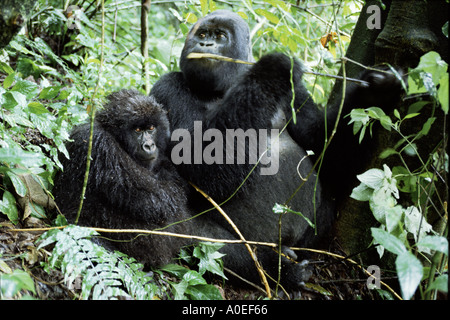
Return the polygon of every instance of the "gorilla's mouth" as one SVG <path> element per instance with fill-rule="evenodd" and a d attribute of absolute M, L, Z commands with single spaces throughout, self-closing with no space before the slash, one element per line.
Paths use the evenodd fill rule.
<path fill-rule="evenodd" d="M 205 52 L 194 52 L 187 55 L 187 59 L 194 60 L 196 60 L 200 62 L 204 62 L 214 64 L 218 63 L 221 60 L 217 59 L 217 55 L 207 51 L 203 51 Z"/>
<path fill-rule="evenodd" d="M 147 156 L 149 157 L 143 156 L 141 156 L 137 158 L 137 160 L 142 162 L 145 163 L 149 163 L 153 161 L 155 158 L 156 160 L 156 156 Z"/>

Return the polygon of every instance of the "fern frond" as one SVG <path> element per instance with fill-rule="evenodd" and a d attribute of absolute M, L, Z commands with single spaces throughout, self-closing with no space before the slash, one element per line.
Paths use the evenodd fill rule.
<path fill-rule="evenodd" d="M 142 300 L 153 299 L 160 294 L 159 289 L 152 281 L 153 279 L 145 274 L 142 270 L 143 266 L 135 260 L 120 252 L 110 252 L 103 247 L 91 241 L 91 237 L 99 234 L 94 230 L 73 225 L 70 225 L 62 230 L 58 229 L 51 230 L 45 233 L 40 237 L 41 243 L 39 249 L 54 243 L 55 245 L 50 258 L 44 268 L 61 269 L 64 275 L 66 284 L 72 284 L 77 277 L 82 277 L 81 294 L 81 299 L 115 299 L 122 297 Z"/>

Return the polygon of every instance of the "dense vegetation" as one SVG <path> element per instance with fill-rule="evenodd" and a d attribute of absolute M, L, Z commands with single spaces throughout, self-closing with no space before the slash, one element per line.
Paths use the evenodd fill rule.
<path fill-rule="evenodd" d="M 7 298 L 41 297 L 28 273 L 16 263 L 7 265 L 9 260 L 18 259 L 27 267 L 44 268 L 49 274 L 53 268 L 62 271 L 65 285 L 81 284 L 74 292 L 75 298 L 94 299 L 118 297 L 141 299 L 167 298 L 184 299 L 222 299 L 218 288 L 206 282 L 205 273 L 217 274 L 226 281 L 217 251 L 221 244 L 202 243 L 193 250 L 180 252 L 180 265 L 174 264 L 148 274 L 143 273 L 141 264 L 120 253 L 110 253 L 89 240 L 98 233 L 94 230 L 72 226 L 62 229 L 52 229 L 39 238 L 19 232 L 3 233 L 5 229 L 62 226 L 67 224 L 62 214 L 52 215 L 55 205 L 50 196 L 56 171 L 64 169 L 57 157 L 68 156 L 65 146 L 71 128 L 88 120 L 92 111 L 100 108 L 107 94 L 122 88 L 135 88 L 144 92 L 164 74 L 178 68 L 178 59 L 188 30 L 200 17 L 218 8 L 232 9 L 248 21 L 252 34 L 253 53 L 256 60 L 263 54 L 275 50 L 286 52 L 302 60 L 307 68 L 325 74 L 337 74 L 340 67 L 339 58 L 344 55 L 363 4 L 359 1 L 308 1 L 304 2 L 275 0 L 257 1 L 152 1 L 148 18 L 148 56 L 141 53 L 141 0 L 104 0 L 105 6 L 100 1 L 84 0 L 70 1 L 54 0 L 38 0 L 23 29 L 0 53 L 0 179 L 0 241 L 16 241 L 19 251 L 0 250 L 1 296 Z M 417 156 L 422 165 L 420 170 L 411 171 L 405 161 L 405 166 L 375 168 L 358 177 L 362 184 L 351 194 L 354 199 L 368 202 L 380 227 L 371 230 L 381 256 L 384 249 L 398 256 L 395 264 L 403 298 L 410 299 L 417 290 L 417 298 L 436 298 L 438 292 L 447 292 L 447 270 L 448 256 L 446 199 L 439 199 L 439 203 L 430 200 L 436 188 L 447 188 L 448 156 L 445 151 L 448 135 L 429 156 L 419 155 L 414 144 L 428 134 L 436 119 L 445 126 L 445 118 L 448 112 L 448 65 L 435 53 L 429 53 L 409 77 L 408 95 L 427 94 L 427 99 L 417 103 L 402 115 L 397 111 L 393 120 L 378 108 L 356 110 L 350 115 L 356 133 L 363 139 L 378 120 L 385 129 L 402 133 L 401 125 L 419 115 L 424 105 L 433 104 L 434 116 L 426 119 L 421 130 L 407 136 L 381 154 L 381 158 Z M 317 103 L 325 106 L 334 83 L 333 78 L 305 75 L 305 83 Z M 444 213 L 438 230 L 433 231 L 425 218 L 426 206 L 436 206 Z M 311 284 L 310 289 L 326 296 L 332 294 L 321 286 Z M 412 204 L 405 208 L 400 201 L 400 193 L 411 197 Z M 393 298 L 387 290 L 380 290 L 380 296 Z M 29 241 L 22 246 L 21 237 Z M 74 195 L 74 201 L 78 201 L 80 195 Z"/>

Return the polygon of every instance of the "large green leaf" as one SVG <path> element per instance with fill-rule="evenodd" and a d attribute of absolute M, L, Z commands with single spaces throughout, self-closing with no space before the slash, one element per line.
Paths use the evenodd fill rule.
<path fill-rule="evenodd" d="M 369 187 L 373 189 L 378 189 L 383 185 L 383 181 L 385 177 L 385 174 L 383 170 L 374 168 L 367 171 L 362 174 L 358 175 L 357 176 L 358 180 L 360 181 Z"/>
<path fill-rule="evenodd" d="M 383 246 L 385 248 L 389 251 L 395 254 L 400 255 L 406 252 L 407 252 L 407 250 L 405 246 L 402 242 L 402 241 L 397 238 L 386 231 L 379 228 L 371 228 L 372 235 L 376 242 Z"/>
<path fill-rule="evenodd" d="M 448 241 L 445 237 L 437 236 L 425 236 L 424 238 L 420 240 L 417 244 L 418 247 L 424 247 L 428 248 L 432 250 L 440 251 L 448 256 Z"/>
<path fill-rule="evenodd" d="M 398 256 L 395 263 L 401 289 L 403 299 L 409 300 L 414 294 L 416 290 L 419 285 L 423 275 L 423 267 L 420 261 L 409 251 L 405 251 Z"/>

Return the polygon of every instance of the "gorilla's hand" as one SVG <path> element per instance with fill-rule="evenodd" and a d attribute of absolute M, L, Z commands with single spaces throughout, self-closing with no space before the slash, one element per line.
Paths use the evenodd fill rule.
<path fill-rule="evenodd" d="M 300 262 L 292 262 L 284 267 L 284 272 L 282 276 L 284 279 L 284 283 L 288 289 L 293 290 L 298 290 L 311 278 L 312 274 L 312 268 L 308 260 L 304 260 Z"/>
<path fill-rule="evenodd" d="M 298 60 L 281 53 L 272 53 L 262 57 L 253 67 L 250 74 L 253 77 L 261 82 L 265 81 L 269 84 L 279 86 L 278 91 L 270 91 L 273 92 L 279 92 L 284 94 L 286 90 L 290 92 L 292 87 L 291 82 L 291 78 L 295 86 L 300 83 L 302 75 L 302 65 Z"/>
<path fill-rule="evenodd" d="M 366 81 L 370 85 L 363 87 L 359 87 L 357 90 L 357 96 L 360 98 L 359 107 L 367 107 L 376 106 L 386 110 L 391 109 L 399 100 L 401 96 L 403 88 L 402 82 L 405 78 L 403 70 L 397 70 L 397 76 L 392 72 L 388 66 L 379 67 L 380 71 L 370 70 L 366 70 L 361 74 L 360 79 Z"/>

